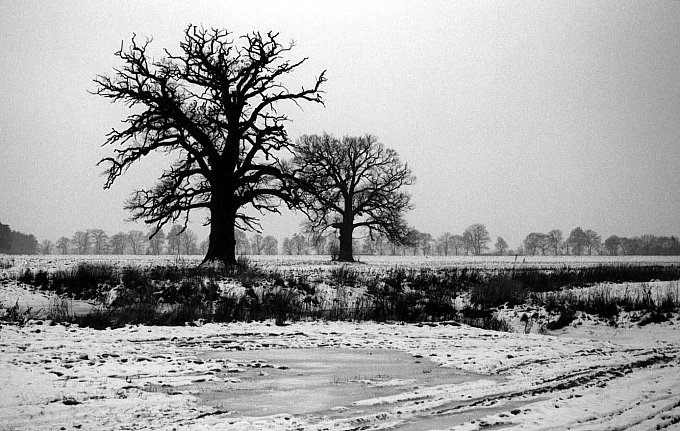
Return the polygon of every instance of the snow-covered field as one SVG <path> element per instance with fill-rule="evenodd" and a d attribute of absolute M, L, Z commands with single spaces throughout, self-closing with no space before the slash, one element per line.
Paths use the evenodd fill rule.
<path fill-rule="evenodd" d="M 571 326 L 546 335 L 491 332 L 452 323 L 406 325 L 363 322 L 297 322 L 280 328 L 271 322 L 218 324 L 176 327 L 129 326 L 101 331 L 35 320 L 23 326 L 3 325 L 0 329 L 0 430 L 39 429 L 138 429 L 217 430 L 284 429 L 323 430 L 389 429 L 408 430 L 451 429 L 567 429 L 584 430 L 627 429 L 678 429 L 680 422 L 680 324 L 677 316 L 666 322 L 641 326 L 632 323 L 616 327 L 582 314 Z M 0 301 L 6 303 L 12 294 L 21 301 L 35 300 L 41 293 L 7 281 L 0 290 Z M 64 261 L 25 261 L 28 267 L 62 267 Z M 291 261 L 289 267 L 312 265 L 312 261 Z M 654 288 L 677 286 L 677 282 L 653 283 Z M 611 285 L 613 292 L 626 291 L 626 286 Z M 521 310 L 505 310 L 506 316 L 519 315 Z"/>
<path fill-rule="evenodd" d="M 269 268 L 281 271 L 310 271 L 326 270 L 343 266 L 362 272 L 376 271 L 398 267 L 419 269 L 426 268 L 459 267 L 492 268 L 525 267 L 548 268 L 568 266 L 572 268 L 585 267 L 603 264 L 631 264 L 680 265 L 680 256 L 494 256 L 356 256 L 358 262 L 350 264 L 330 261 L 328 256 L 308 255 L 278 255 L 274 256 L 252 255 L 246 257 L 251 262 L 265 269 Z M 40 269 L 49 271 L 71 267 L 81 262 L 102 263 L 112 264 L 116 266 L 142 266 L 176 264 L 181 265 L 196 265 L 202 261 L 203 256 L 169 256 L 123 255 L 119 256 L 103 255 L 36 255 L 34 256 L 0 256 L 0 264 L 4 262 L 11 263 L 11 268 L 0 269 L 0 279 L 13 276 L 20 269 Z"/>

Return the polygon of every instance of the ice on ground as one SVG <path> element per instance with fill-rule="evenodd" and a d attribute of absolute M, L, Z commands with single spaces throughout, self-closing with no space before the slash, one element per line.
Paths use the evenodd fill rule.
<path fill-rule="evenodd" d="M 663 326 L 663 339 L 655 339 L 651 328 L 628 328 L 626 337 L 594 340 L 580 337 L 491 332 L 464 326 L 437 324 L 414 325 L 336 322 L 301 322 L 282 327 L 266 323 L 207 324 L 195 327 L 156 327 L 134 326 L 101 331 L 73 326 L 50 325 L 36 321 L 23 327 L 6 325 L 0 329 L 0 428 L 17 429 L 126 429 L 353 429 L 358 427 L 420 429 L 481 429 L 488 425 L 544 430 L 550 424 L 569 424 L 576 429 L 595 429 L 667 423 L 679 417 L 680 393 L 678 366 L 680 339 L 674 326 Z M 328 386 L 369 387 L 357 397 L 326 397 L 327 402 L 300 408 L 296 403 L 303 400 L 282 396 L 278 409 L 244 409 L 249 389 L 255 403 L 269 384 L 270 391 L 294 381 L 300 371 L 290 362 L 315 361 L 315 352 L 334 349 L 368 354 L 377 350 L 400 352 L 415 363 L 432 364 L 430 369 L 449 370 L 462 378 L 454 383 L 438 382 L 410 374 L 405 365 L 403 374 L 386 364 L 385 371 L 342 375 L 342 369 L 351 367 L 340 354 L 327 373 Z M 322 400 L 326 390 L 321 365 L 317 365 L 315 389 Z M 286 349 L 288 359 L 278 359 L 273 349 Z M 230 402 L 230 393 L 240 393 L 238 401 Z M 386 388 L 372 387 L 390 381 Z"/>

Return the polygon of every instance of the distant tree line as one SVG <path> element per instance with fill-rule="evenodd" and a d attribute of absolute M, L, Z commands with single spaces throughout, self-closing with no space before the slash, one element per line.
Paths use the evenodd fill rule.
<path fill-rule="evenodd" d="M 649 234 L 630 238 L 611 235 L 603 241 L 600 235 L 591 229 L 574 228 L 565 240 L 561 230 L 554 229 L 546 233 L 532 232 L 527 235 L 517 249 L 510 249 L 504 239 L 498 236 L 492 246 L 492 239 L 484 224 L 474 223 L 458 235 L 447 232 L 436 238 L 429 233 L 410 228 L 405 242 L 400 244 L 389 241 L 385 235 L 369 235 L 364 238 L 353 238 L 353 248 L 358 255 L 434 255 L 443 256 L 495 254 L 532 255 L 680 255 L 680 240 L 674 236 L 657 236 Z M 138 230 L 117 233 L 109 236 L 104 230 L 96 228 L 78 231 L 70 237 L 63 236 L 55 242 L 48 240 L 38 241 L 34 236 L 11 230 L 8 225 L 0 223 L 0 253 L 9 254 L 154 255 L 193 255 L 205 253 L 208 246 L 207 239 L 200 242 L 196 234 L 190 229 L 185 229 L 180 225 L 174 225 L 167 234 L 161 229 L 155 236 Z M 320 236 L 308 231 L 302 231 L 284 238 L 280 247 L 277 239 L 271 235 L 256 234 L 251 236 L 240 230 L 236 230 L 236 254 L 241 255 L 329 255 L 337 259 L 340 249 L 340 238 L 335 232 Z"/>
<path fill-rule="evenodd" d="M 616 235 L 611 235 L 603 241 L 598 233 L 590 229 L 584 230 L 580 227 L 575 227 L 567 239 L 563 241 L 561 230 L 553 230 L 547 233 L 533 232 L 527 235 L 523 242 L 523 249 L 519 248 L 519 254 L 542 255 L 592 255 L 596 254 L 605 255 L 680 255 L 680 242 L 676 236 L 664 236 L 644 235 L 632 238 L 620 237 Z"/>
<path fill-rule="evenodd" d="M 13 231 L 10 227 L 11 226 L 0 223 L 0 253 L 9 254 L 36 254 L 38 247 L 38 241 L 32 234 L 25 234 L 17 231 Z"/>
<path fill-rule="evenodd" d="M 439 255 L 443 256 L 454 255 L 482 255 L 490 252 L 491 237 L 485 225 L 478 223 L 471 225 L 460 234 L 454 234 L 448 231 L 436 238 L 429 233 L 423 232 L 413 228 L 408 232 L 406 241 L 400 245 L 389 242 L 385 237 L 379 236 L 365 238 L 361 249 L 363 254 L 386 255 Z M 507 243 L 499 236 L 494 246 L 496 252 L 503 254 L 507 251 Z"/>
<path fill-rule="evenodd" d="M 603 241 L 600 235 L 592 229 L 574 228 L 565 240 L 561 230 L 554 229 L 546 233 L 536 232 L 529 233 L 518 248 L 511 250 L 503 238 L 498 236 L 493 244 L 491 235 L 483 224 L 475 223 L 459 234 L 447 232 L 436 238 L 431 234 L 411 228 L 404 244 L 396 244 L 390 241 L 383 235 L 368 236 L 362 239 L 354 239 L 354 249 L 361 255 L 437 255 L 441 256 L 472 255 L 618 255 L 680 255 L 680 240 L 676 237 L 645 235 L 629 238 L 612 235 Z M 317 238 L 313 235 L 300 232 L 283 240 L 282 254 L 294 255 L 307 254 L 324 254 L 334 256 L 338 253 L 339 241 L 336 235 L 331 234 Z"/>
<path fill-rule="evenodd" d="M 42 241 L 38 247 L 38 252 L 42 254 L 117 255 L 194 255 L 206 253 L 208 245 L 208 239 L 200 242 L 197 235 L 190 229 L 184 229 L 179 225 L 174 225 L 167 234 L 161 228 L 155 236 L 138 230 L 132 230 L 128 232 L 119 232 L 110 236 L 103 229 L 89 229 L 75 232 L 72 237 L 61 237 L 54 243 L 48 240 Z M 250 238 L 243 232 L 236 230 L 237 253 L 242 255 L 249 254 L 275 255 L 279 253 L 277 239 L 271 235 L 265 236 L 257 234 Z"/>
<path fill-rule="evenodd" d="M 435 239 L 430 233 L 422 232 L 412 227 L 408 229 L 404 240 L 400 242 L 390 241 L 386 234 L 380 234 L 368 235 L 364 238 L 353 238 L 353 248 L 359 255 L 458 255 L 479 255 L 489 253 L 491 238 L 488 231 L 484 225 L 478 223 L 470 226 L 460 234 L 454 234 L 447 232 Z M 332 233 L 321 236 L 311 233 L 305 233 L 301 232 L 285 238 L 282 245 L 282 254 L 294 255 L 307 254 L 323 254 L 338 257 L 340 250 L 340 240 L 339 235 Z M 507 243 L 499 236 L 494 245 L 495 253 L 504 254 L 508 248 Z"/>
<path fill-rule="evenodd" d="M 162 229 L 151 239 L 151 232 L 145 233 L 139 230 L 131 230 L 127 232 L 119 232 L 109 236 L 104 230 L 97 228 L 77 231 L 70 237 L 62 236 L 54 243 L 49 240 L 42 241 L 38 248 L 39 253 L 44 254 L 113 255 L 193 255 L 205 252 L 207 245 L 206 241 L 199 243 L 197 235 L 190 229 L 185 229 L 179 225 L 174 225 L 167 234 Z"/>

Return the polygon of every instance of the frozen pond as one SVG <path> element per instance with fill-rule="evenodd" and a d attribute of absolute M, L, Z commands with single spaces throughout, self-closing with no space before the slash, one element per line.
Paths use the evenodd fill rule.
<path fill-rule="evenodd" d="M 182 387 L 174 387 L 173 390 L 198 391 L 198 396 L 204 403 L 239 416 L 263 416 L 277 414 L 340 416 L 360 413 L 369 407 L 355 404 L 362 400 L 376 398 L 443 384 L 456 384 L 490 377 L 437 365 L 425 357 L 414 356 L 398 350 L 375 349 L 311 348 L 307 349 L 276 349 L 241 351 L 223 351 L 206 353 L 202 358 L 211 362 L 222 361 L 225 367 L 217 376 L 224 378 L 234 376 L 229 385 L 219 382 L 200 382 Z M 164 390 L 160 386 L 151 390 Z"/>

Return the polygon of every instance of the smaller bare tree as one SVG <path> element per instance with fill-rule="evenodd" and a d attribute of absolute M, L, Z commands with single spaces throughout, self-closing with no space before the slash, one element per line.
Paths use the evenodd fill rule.
<path fill-rule="evenodd" d="M 387 148 L 373 136 L 335 138 L 329 134 L 301 136 L 294 148 L 295 157 L 292 162 L 291 177 L 296 180 L 299 191 L 299 207 L 309 218 L 309 230 L 321 237 L 330 228 L 338 229 L 340 241 L 339 261 L 353 261 L 353 234 L 356 229 L 366 230 L 370 236 L 381 233 L 394 242 L 400 243 L 404 241 L 408 232 L 403 213 L 411 208 L 409 195 L 401 191 L 402 186 L 411 185 L 415 180 L 408 166 L 402 163 L 394 150 Z"/>

